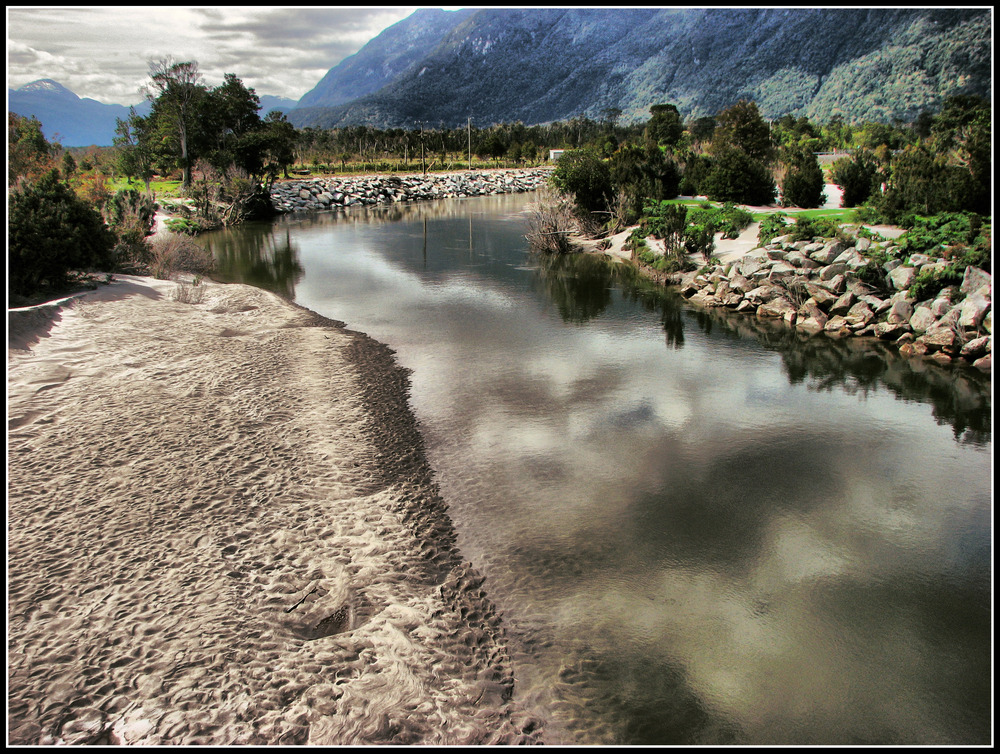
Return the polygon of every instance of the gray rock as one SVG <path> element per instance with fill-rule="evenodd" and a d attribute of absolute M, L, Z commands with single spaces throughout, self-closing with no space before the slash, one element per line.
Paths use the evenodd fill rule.
<path fill-rule="evenodd" d="M 977 359 L 991 352 L 991 348 L 990 337 L 985 336 L 968 341 L 963 345 L 960 351 L 960 355 L 964 358 L 972 360 Z"/>
<path fill-rule="evenodd" d="M 838 315 L 829 318 L 824 328 L 824 332 L 832 334 L 837 333 L 842 334 L 846 334 L 850 332 L 846 319 L 842 316 Z"/>
<path fill-rule="evenodd" d="M 796 327 L 811 332 L 818 332 L 823 330 L 829 318 L 826 315 L 814 301 L 811 299 L 805 302 L 797 311 Z"/>
<path fill-rule="evenodd" d="M 959 326 L 966 328 L 978 328 L 983 320 L 986 314 L 990 310 L 991 302 L 987 299 L 978 295 L 966 299 L 961 306 L 961 311 L 959 321 Z"/>
<path fill-rule="evenodd" d="M 969 266 L 965 271 L 961 287 L 961 291 L 967 295 L 976 291 L 985 285 L 991 286 L 992 278 L 990 274 L 977 267 Z"/>
<path fill-rule="evenodd" d="M 916 268 L 918 268 L 936 261 L 936 259 L 927 255 L 919 253 L 915 253 L 910 256 L 909 261 L 910 265 Z"/>
<path fill-rule="evenodd" d="M 916 269 L 912 267 L 900 266 L 888 273 L 887 277 L 891 285 L 897 290 L 909 289 L 916 277 L 917 273 Z"/>
<path fill-rule="evenodd" d="M 768 301 L 761 303 L 757 310 L 757 317 L 762 318 L 780 318 L 791 325 L 795 324 L 797 313 L 796 307 L 786 298 L 781 295 Z"/>
<path fill-rule="evenodd" d="M 951 327 L 936 327 L 928 331 L 918 338 L 918 342 L 922 343 L 927 347 L 930 352 L 941 350 L 954 354 L 958 353 L 963 345 L 957 333 Z"/>
<path fill-rule="evenodd" d="M 874 329 L 874 335 L 880 339 L 896 341 L 901 337 L 909 333 L 909 326 L 905 323 L 897 323 L 884 322 L 875 324 Z"/>
<path fill-rule="evenodd" d="M 824 267 L 820 270 L 819 277 L 820 281 L 828 281 L 838 275 L 842 275 L 846 272 L 848 268 L 846 264 L 841 263 L 839 264 L 830 264 Z"/>
<path fill-rule="evenodd" d="M 745 299 L 756 306 L 760 305 L 783 295 L 783 289 L 777 286 L 766 284 L 753 289 L 745 294 Z"/>
<path fill-rule="evenodd" d="M 858 301 L 845 316 L 846 323 L 853 329 L 859 329 L 864 327 L 873 322 L 875 315 L 865 302 Z"/>
<path fill-rule="evenodd" d="M 937 323 L 938 319 L 931 308 L 924 306 L 917 306 L 908 321 L 911 328 L 918 333 L 922 333 L 933 327 Z"/>
<path fill-rule="evenodd" d="M 909 322 L 914 313 L 913 307 L 908 301 L 904 300 L 890 305 L 889 311 L 886 322 L 890 324 L 900 324 Z"/>
<path fill-rule="evenodd" d="M 829 314 L 834 315 L 846 315 L 851 308 L 855 305 L 857 298 L 853 292 L 847 291 L 836 300 L 829 308 Z"/>

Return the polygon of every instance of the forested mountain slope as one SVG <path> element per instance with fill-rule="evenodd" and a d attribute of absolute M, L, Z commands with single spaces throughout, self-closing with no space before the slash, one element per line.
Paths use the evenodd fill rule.
<path fill-rule="evenodd" d="M 838 113 L 849 120 L 910 120 L 924 109 L 936 109 L 946 96 L 958 93 L 991 96 L 991 11 L 987 9 L 652 9 L 488 9 L 474 10 L 435 41 L 442 19 L 429 14 L 426 34 L 417 33 L 424 19 L 416 14 L 401 22 L 413 44 L 386 69 L 386 82 L 378 89 L 345 102 L 354 90 L 345 86 L 328 96 L 312 91 L 288 117 L 298 126 L 335 126 L 367 123 L 378 127 L 457 126 L 470 117 L 479 125 L 500 122 L 541 123 L 584 115 L 596 119 L 611 110 L 621 110 L 623 121 L 645 120 L 653 103 L 674 102 L 686 118 L 714 114 L 743 98 L 754 99 L 768 119 L 791 113 L 823 121 Z M 393 26 L 356 55 L 373 71 Z M 348 59 L 332 70 L 323 81 L 344 79 L 355 62 Z"/>

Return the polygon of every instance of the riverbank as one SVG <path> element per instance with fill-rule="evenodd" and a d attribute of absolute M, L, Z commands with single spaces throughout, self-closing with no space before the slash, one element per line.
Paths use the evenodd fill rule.
<path fill-rule="evenodd" d="M 687 273 L 664 273 L 639 260 L 625 245 L 632 228 L 611 238 L 609 247 L 599 250 L 596 241 L 579 241 L 584 250 L 630 261 L 647 277 L 663 285 L 675 285 L 690 302 L 706 308 L 724 308 L 740 314 L 779 321 L 805 336 L 870 337 L 895 346 L 901 355 L 925 358 L 941 365 L 967 364 L 986 372 L 991 371 L 992 333 L 992 275 L 980 269 L 968 266 L 960 285 L 949 286 L 930 299 L 917 301 L 910 291 L 921 272 L 946 269 L 948 261 L 939 255 L 911 254 L 905 260 L 897 259 L 895 240 L 903 229 L 879 226 L 865 228 L 883 239 L 873 241 L 852 226 L 841 226 L 848 240 L 826 239 L 794 241 L 787 234 L 761 246 L 757 241 L 758 223 L 753 223 L 735 239 L 725 239 L 718 235 L 710 263 L 699 256 L 690 259 L 701 268 Z M 890 261 L 878 266 L 888 289 L 879 290 L 861 280 L 861 273 L 874 258 L 889 257 Z M 649 237 L 647 245 L 662 256 L 662 242 Z"/>
<path fill-rule="evenodd" d="M 503 628 L 474 568 L 462 559 L 407 402 L 408 378 L 386 346 L 261 290 L 242 285 L 198 284 L 118 275 L 115 281 L 69 301 L 8 312 L 8 743 L 16 744 L 477 744 L 534 742 L 538 726 L 512 704 L 513 678 Z"/>

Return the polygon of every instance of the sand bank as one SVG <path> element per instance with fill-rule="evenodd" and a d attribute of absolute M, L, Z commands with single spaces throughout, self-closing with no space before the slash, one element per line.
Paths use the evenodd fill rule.
<path fill-rule="evenodd" d="M 407 401 L 408 379 L 387 347 L 261 290 L 239 285 L 188 285 L 122 275 L 115 283 L 56 306 L 9 312 L 8 385 L 8 742 L 13 743 L 243 744 L 506 743 L 533 740 L 538 726 L 511 702 L 513 679 L 501 624 L 472 565 L 462 561 Z"/>

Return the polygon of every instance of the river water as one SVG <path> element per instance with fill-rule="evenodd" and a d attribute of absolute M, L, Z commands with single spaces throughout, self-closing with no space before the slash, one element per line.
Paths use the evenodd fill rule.
<path fill-rule="evenodd" d="M 487 577 L 486 588 L 504 616 L 516 675 L 515 699 L 545 721 L 545 741 L 554 744 L 899 744 L 990 743 L 992 729 L 992 443 L 990 378 L 968 369 L 948 369 L 900 358 L 877 344 L 800 336 L 741 316 L 693 309 L 675 294 L 638 280 L 627 264 L 585 256 L 546 258 L 527 253 L 523 210 L 531 195 L 513 195 L 294 217 L 202 236 L 215 251 L 224 277 L 266 287 L 390 345 L 411 373 L 412 403 L 464 554 Z"/>

